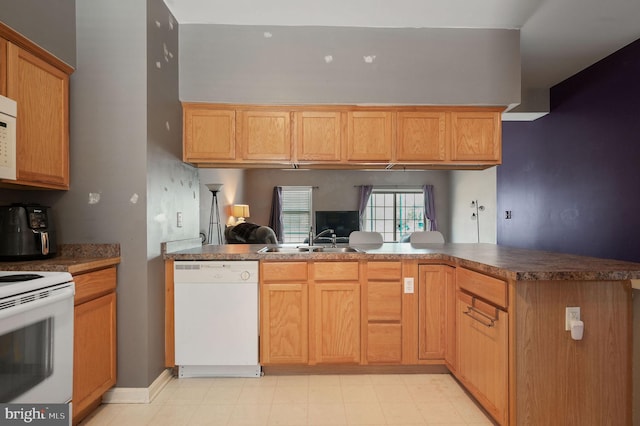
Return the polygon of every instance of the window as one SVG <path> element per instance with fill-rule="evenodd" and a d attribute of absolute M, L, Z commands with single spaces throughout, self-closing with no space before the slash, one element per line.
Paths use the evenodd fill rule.
<path fill-rule="evenodd" d="M 283 227 L 283 242 L 288 243 L 302 243 L 308 237 L 310 228 L 312 224 L 312 187 L 294 186 L 283 187 L 282 194 Z"/>
<path fill-rule="evenodd" d="M 366 208 L 364 219 L 365 231 L 374 231 L 382 233 L 384 241 L 393 242 L 400 241 L 402 237 L 408 235 L 413 231 L 425 231 L 424 210 L 424 194 L 421 188 L 413 190 L 408 189 L 398 190 L 378 189 L 374 188 Z"/>

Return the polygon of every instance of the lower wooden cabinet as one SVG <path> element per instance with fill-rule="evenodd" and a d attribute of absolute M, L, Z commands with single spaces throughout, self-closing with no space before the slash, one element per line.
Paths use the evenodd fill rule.
<path fill-rule="evenodd" d="M 480 299 L 485 295 L 469 293 L 463 290 L 457 290 L 457 364 L 456 375 L 470 392 L 492 416 L 500 424 L 508 424 L 508 313 L 497 307 Z"/>
<path fill-rule="evenodd" d="M 403 330 L 402 319 L 402 262 L 388 262 L 376 261 L 367 263 L 366 326 L 366 363 L 371 364 L 402 364 L 402 334 Z"/>
<path fill-rule="evenodd" d="M 73 276 L 76 288 L 74 315 L 74 354 L 73 377 L 73 424 L 76 424 L 92 411 L 101 401 L 102 395 L 116 383 L 116 266 L 110 268 Z"/>
<path fill-rule="evenodd" d="M 260 278 L 260 363 L 264 365 L 285 364 L 308 364 L 309 321 L 308 270 L 307 262 L 261 262 Z"/>
<path fill-rule="evenodd" d="M 449 275 L 445 266 L 435 265 L 420 265 L 418 285 L 419 308 L 418 327 L 419 332 L 418 343 L 418 358 L 422 360 L 444 359 L 447 341 L 446 318 L 447 309 L 446 300 L 446 281 Z"/>
<path fill-rule="evenodd" d="M 263 284 L 261 291 L 261 338 L 260 342 L 261 350 L 261 363 L 266 365 L 273 364 L 308 364 L 308 283 L 282 283 L 280 284 Z"/>

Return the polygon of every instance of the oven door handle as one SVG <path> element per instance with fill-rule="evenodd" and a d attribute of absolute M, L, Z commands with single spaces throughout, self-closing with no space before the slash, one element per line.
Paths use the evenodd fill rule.
<path fill-rule="evenodd" d="M 7 306 L 3 308 L 0 303 L 0 320 L 2 320 L 21 313 L 61 301 L 67 298 L 73 298 L 74 292 L 74 287 L 67 287 L 62 289 L 56 290 L 56 294 L 47 297 L 24 303 L 22 303 L 16 306 Z"/>

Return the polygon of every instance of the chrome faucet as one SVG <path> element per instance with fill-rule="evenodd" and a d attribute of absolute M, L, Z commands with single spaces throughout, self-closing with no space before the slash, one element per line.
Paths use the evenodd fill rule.
<path fill-rule="evenodd" d="M 313 227 L 310 227 L 308 243 L 312 247 L 316 240 L 324 235 L 328 234 L 332 234 L 332 245 L 335 246 L 335 238 L 334 230 L 330 229 L 325 229 L 315 236 L 314 237 L 313 231 Z"/>

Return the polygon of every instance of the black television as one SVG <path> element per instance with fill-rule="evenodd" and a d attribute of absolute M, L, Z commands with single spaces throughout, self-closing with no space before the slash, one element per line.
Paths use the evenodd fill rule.
<path fill-rule="evenodd" d="M 359 211 L 316 211 L 315 215 L 316 235 L 326 229 L 333 229 L 337 237 L 349 237 L 351 232 L 359 230 Z"/>

